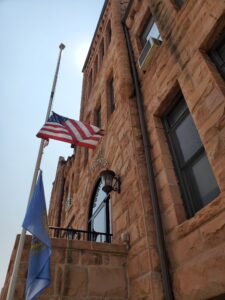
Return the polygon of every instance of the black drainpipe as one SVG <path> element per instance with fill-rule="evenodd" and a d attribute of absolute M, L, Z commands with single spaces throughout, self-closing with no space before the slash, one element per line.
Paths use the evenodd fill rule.
<path fill-rule="evenodd" d="M 154 219 L 156 227 L 156 232 L 157 242 L 160 260 L 162 278 L 162 282 L 164 290 L 165 298 L 167 300 L 174 300 L 169 268 L 168 261 L 166 253 L 165 243 L 162 223 L 159 205 L 157 192 L 156 187 L 150 150 L 150 146 L 147 132 L 147 128 L 145 120 L 142 95 L 140 89 L 138 77 L 131 43 L 129 33 L 124 20 L 123 19 L 122 24 L 124 30 L 128 51 L 129 59 L 136 96 L 139 117 L 144 146 L 144 150 L 147 168 L 148 178 L 148 182 L 150 190 L 150 193 L 153 210 Z"/>

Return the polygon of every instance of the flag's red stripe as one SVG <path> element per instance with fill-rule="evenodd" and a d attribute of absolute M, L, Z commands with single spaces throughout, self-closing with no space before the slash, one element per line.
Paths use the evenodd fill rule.
<path fill-rule="evenodd" d="M 94 136 L 96 137 L 93 136 L 87 139 L 84 139 L 88 141 L 89 140 L 97 141 L 101 139 L 103 137 L 101 136 Z"/>
<path fill-rule="evenodd" d="M 50 135 L 52 139 L 54 137 L 60 138 L 64 138 L 70 140 L 72 144 L 73 140 L 72 138 L 68 133 L 62 132 L 57 132 L 57 133 L 53 131 L 46 130 L 42 130 L 40 131 L 39 131 L 38 135 L 44 134 L 47 135 L 45 136 Z"/>
<path fill-rule="evenodd" d="M 67 121 L 62 123 L 58 123 L 54 121 L 52 122 L 50 121 L 45 123 L 45 124 L 42 128 L 37 135 L 39 137 L 48 140 L 49 138 L 81 146 L 92 149 L 95 149 L 98 142 L 102 137 L 104 133 L 104 131 L 95 126 L 78 121 L 73 120 L 68 118 Z"/>
<path fill-rule="evenodd" d="M 99 132 L 97 131 L 101 130 L 95 126 L 92 125 L 88 123 L 86 123 L 79 121 L 74 121 L 77 122 L 77 125 L 80 126 L 81 129 L 83 130 L 83 128 L 81 127 L 83 126 L 89 133 L 88 132 L 89 136 L 95 134 Z M 82 124 L 82 126 L 81 125 Z"/>
<path fill-rule="evenodd" d="M 71 124 L 72 124 L 74 128 L 76 128 L 79 133 L 83 139 L 89 138 L 88 137 L 86 134 L 76 121 L 69 119 L 71 120 L 69 120 Z M 75 135 L 76 140 L 78 141 L 77 137 Z M 70 132 L 73 134 L 74 136 L 74 132 Z M 68 128 L 69 130 L 71 129 L 69 128 Z"/>
<path fill-rule="evenodd" d="M 93 125 L 87 124 L 85 124 L 85 125 L 91 134 L 95 134 L 96 132 L 92 126 Z"/>
<path fill-rule="evenodd" d="M 64 129 L 63 131 L 62 128 L 57 128 L 55 127 L 51 128 L 48 126 L 49 127 L 44 126 L 40 131 L 48 131 L 56 133 L 68 134 L 69 135 L 71 134 L 66 130 Z"/>
<path fill-rule="evenodd" d="M 105 130 L 101 129 L 100 130 L 98 133 L 99 135 L 104 136 L 104 131 Z"/>
<path fill-rule="evenodd" d="M 70 139 L 62 138 L 56 136 L 52 136 L 48 134 L 39 133 L 38 132 L 37 137 L 41 138 L 45 140 L 49 140 L 49 138 L 60 141 L 63 141 L 71 144 L 72 142 Z"/>
<path fill-rule="evenodd" d="M 43 127 L 48 126 L 55 127 L 64 128 L 64 126 L 58 123 L 50 122 L 46 122 Z"/>
<path fill-rule="evenodd" d="M 102 138 L 102 136 L 93 136 L 85 140 L 81 141 L 77 143 L 78 146 L 82 146 L 87 147 L 91 149 L 95 149 L 97 145 L 97 142 Z M 95 141 L 96 143 L 92 144 L 94 143 L 89 143 L 89 141 Z"/>
<path fill-rule="evenodd" d="M 80 142 L 76 145 L 81 146 L 91 149 L 95 149 L 96 147 L 96 145 L 89 144 L 81 142 Z"/>

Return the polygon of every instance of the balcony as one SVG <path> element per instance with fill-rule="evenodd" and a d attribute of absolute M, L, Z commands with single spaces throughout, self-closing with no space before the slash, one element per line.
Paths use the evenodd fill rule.
<path fill-rule="evenodd" d="M 108 235 L 104 233 L 86 231 L 68 228 L 51 227 L 50 231 L 52 247 L 51 266 L 51 285 L 38 296 L 39 300 L 59 299 L 76 300 L 105 299 L 124 300 L 128 300 L 127 267 L 127 250 L 125 245 L 112 244 L 106 240 L 111 241 L 112 235 Z M 16 300 L 24 300 L 24 296 L 26 280 L 29 253 L 31 242 L 31 236 L 26 236 L 26 239 L 19 270 L 14 298 Z M 17 237 L 11 257 L 10 264 L 6 278 L 5 284 L 1 293 L 0 300 L 5 300 L 15 258 L 15 255 L 19 240 L 19 235 Z"/>
<path fill-rule="evenodd" d="M 53 238 L 62 238 L 71 240 L 88 241 L 92 241 L 102 243 L 111 243 L 112 241 L 112 234 L 105 233 L 93 231 L 86 231 L 77 229 L 69 228 L 65 228 L 49 226 L 50 236 Z"/>

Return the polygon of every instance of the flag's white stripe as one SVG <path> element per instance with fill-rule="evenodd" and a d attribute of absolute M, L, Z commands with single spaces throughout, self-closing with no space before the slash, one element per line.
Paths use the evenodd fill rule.
<path fill-rule="evenodd" d="M 65 127 L 61 124 L 56 122 L 47 122 L 43 125 L 45 126 L 46 125 L 50 125 L 64 128 Z"/>
<path fill-rule="evenodd" d="M 94 125 L 90 125 L 92 128 L 96 133 L 100 131 L 101 129 L 98 127 Z"/>
<path fill-rule="evenodd" d="M 99 141 L 102 137 L 102 135 L 97 134 L 93 135 L 87 139 L 84 139 L 84 141 L 88 140 L 86 141 L 94 140 L 98 139 Z"/>
<path fill-rule="evenodd" d="M 83 128 L 85 127 L 88 131 L 90 130 L 87 128 L 87 124 L 84 123 L 80 121 L 76 121 L 80 127 L 84 130 Z M 94 125 L 88 124 L 88 127 L 89 125 L 96 134 L 98 131 L 100 131 L 100 127 L 99 129 L 98 127 Z"/>
<path fill-rule="evenodd" d="M 85 134 L 87 138 L 91 136 L 92 135 L 88 128 L 87 128 L 85 124 L 79 121 L 78 122 L 77 121 L 78 125 L 84 133 Z"/>
<path fill-rule="evenodd" d="M 90 132 L 86 124 L 79 121 L 77 121 L 78 125 L 81 127 L 84 132 L 88 134 L 88 136 L 93 134 L 91 133 Z M 89 125 L 95 133 L 99 132 L 100 130 L 101 129 L 96 126 L 89 124 Z"/>
<path fill-rule="evenodd" d="M 69 127 L 78 141 L 82 141 L 83 139 L 79 132 L 78 131 L 73 125 L 71 122 L 67 121 L 66 122 L 67 126 Z"/>
<path fill-rule="evenodd" d="M 68 130 L 62 127 L 57 127 L 49 125 L 44 125 L 44 128 L 43 126 L 42 130 L 45 129 L 49 129 L 57 131 L 59 131 L 59 130 L 68 134 Z"/>
<path fill-rule="evenodd" d="M 40 130 L 39 134 L 43 134 L 51 136 L 53 136 L 61 138 L 65 138 L 71 140 L 71 142 L 73 141 L 72 137 L 70 135 L 61 133 L 56 133 L 46 130 Z"/>
<path fill-rule="evenodd" d="M 97 144 L 102 137 L 102 135 L 96 134 L 92 135 L 89 139 L 86 139 L 80 142 L 85 143 L 89 144 L 88 143 L 90 144 L 97 145 Z M 92 138 L 96 138 L 97 139 L 92 139 Z"/>
<path fill-rule="evenodd" d="M 99 134 L 95 134 L 90 137 L 92 138 L 93 137 L 102 138 L 103 136 Z"/>
<path fill-rule="evenodd" d="M 85 140 L 81 141 L 81 143 L 93 145 L 98 145 L 96 144 L 100 141 L 96 140 Z"/>

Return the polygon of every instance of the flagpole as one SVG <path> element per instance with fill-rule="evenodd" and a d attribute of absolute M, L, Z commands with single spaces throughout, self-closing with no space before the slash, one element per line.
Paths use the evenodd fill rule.
<path fill-rule="evenodd" d="M 17 277 L 20 263 L 23 250 L 26 236 L 26 231 L 23 227 L 21 234 L 18 246 L 16 255 L 13 269 L 9 284 L 7 296 L 6 300 L 13 300 L 13 298 L 15 290 Z M 65 45 L 61 43 L 59 46 L 59 50 L 60 48 L 57 64 L 53 82 L 49 101 L 45 122 L 47 122 L 51 112 L 54 97 L 56 86 L 59 70 L 62 52 L 65 47 Z M 28 207 L 32 197 L 36 183 L 40 167 L 43 154 L 44 146 L 44 140 L 42 139 L 40 143 L 39 150 L 36 162 L 32 183 L 28 200 L 28 204 L 27 207 Z"/>

